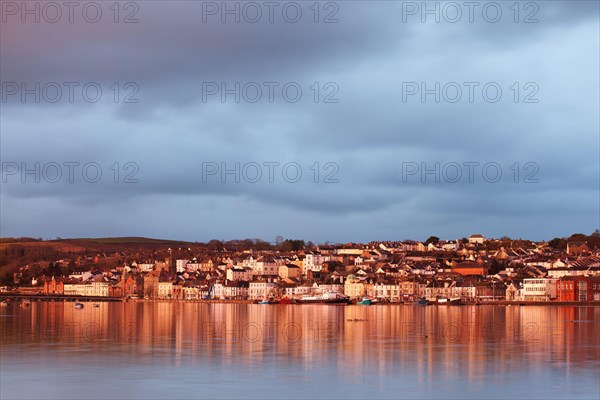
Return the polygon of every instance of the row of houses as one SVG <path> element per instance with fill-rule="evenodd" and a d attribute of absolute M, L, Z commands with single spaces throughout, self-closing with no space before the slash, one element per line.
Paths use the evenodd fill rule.
<path fill-rule="evenodd" d="M 350 274 L 345 276 L 337 273 L 331 274 L 326 282 L 304 281 L 293 278 L 246 281 L 232 280 L 220 280 L 200 282 L 182 279 L 171 280 L 169 276 L 163 273 L 146 273 L 142 277 L 126 276 L 119 280 L 95 279 L 85 282 L 64 281 L 54 278 L 45 280 L 42 293 L 47 294 L 77 296 L 120 297 L 138 296 L 150 299 L 196 300 L 207 298 L 221 299 L 260 300 L 273 297 L 297 298 L 316 291 L 337 291 L 351 298 L 360 298 L 365 296 L 393 302 L 400 301 L 411 301 L 421 297 L 432 300 L 442 297 L 467 300 L 552 301 L 586 302 L 600 301 L 600 277 L 572 276 L 557 278 L 532 278 L 524 279 L 520 282 L 504 282 L 493 280 L 478 279 L 458 280 L 451 276 L 428 280 L 413 278 L 412 280 L 374 279 Z"/>

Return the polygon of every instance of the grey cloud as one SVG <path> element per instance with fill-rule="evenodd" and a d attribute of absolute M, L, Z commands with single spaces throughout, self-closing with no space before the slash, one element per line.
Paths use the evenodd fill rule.
<path fill-rule="evenodd" d="M 543 238 L 573 231 L 591 231 L 598 226 L 598 6 L 592 2 L 540 2 L 539 24 L 490 23 L 424 24 L 413 21 L 402 23 L 400 3 L 340 3 L 339 24 L 241 24 L 201 23 L 192 3 L 143 3 L 140 24 L 2 25 L 1 81 L 98 81 L 106 88 L 113 82 L 135 81 L 140 86 L 139 104 L 114 104 L 107 95 L 98 103 L 53 104 L 12 101 L 2 103 L 0 153 L 3 162 L 98 161 L 109 179 L 111 163 L 137 162 L 139 184 L 86 183 L 26 184 L 12 181 L 2 185 L 2 235 L 92 236 L 130 234 L 188 239 L 286 235 L 316 240 L 362 240 L 417 237 L 437 233 L 453 238 L 479 231 L 489 234 Z M 293 185 L 283 181 L 268 183 L 201 182 L 202 161 L 225 162 L 300 162 L 306 175 L 312 163 L 336 162 L 340 167 L 337 184 L 315 184 L 308 179 Z M 202 102 L 202 81 L 264 81 L 299 82 L 306 92 L 300 102 L 221 103 L 218 97 Z M 444 82 L 497 81 L 505 91 L 500 102 L 421 103 L 418 98 L 402 102 L 402 82 Z M 498 162 L 507 173 L 497 185 L 478 179 L 472 183 L 402 181 L 401 162 L 449 163 Z M 535 162 L 539 167 L 539 184 L 511 183 L 508 167 L 514 163 Z M 540 87 L 538 104 L 513 103 L 509 87 L 515 82 L 536 82 Z M 339 84 L 339 104 L 314 103 L 308 88 L 313 82 Z M 185 226 L 169 224 L 170 218 L 185 221 Z"/>

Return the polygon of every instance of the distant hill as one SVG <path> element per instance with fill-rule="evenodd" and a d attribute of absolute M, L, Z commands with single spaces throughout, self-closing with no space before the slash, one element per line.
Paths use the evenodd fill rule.
<path fill-rule="evenodd" d="M 194 244 L 190 242 L 174 240 L 158 239 L 142 237 L 120 237 L 98 238 L 70 238 L 64 239 L 44 240 L 26 237 L 21 238 L 0 238 L 0 244 L 25 243 L 36 243 L 40 244 L 44 243 L 48 244 L 57 243 L 63 243 L 72 245 L 83 244 L 90 244 L 94 243 L 99 244 L 143 244 L 158 245 L 162 244 L 169 245 L 185 245 Z"/>
<path fill-rule="evenodd" d="M 0 238 L 0 243 L 4 243 L 6 244 L 10 243 L 31 242 L 41 242 L 44 241 L 40 238 L 36 239 L 36 238 L 25 237 L 15 238 L 9 237 L 5 237 L 7 238 Z"/>
<path fill-rule="evenodd" d="M 109 238 L 78 238 L 55 240 L 60 241 L 67 243 L 88 243 L 111 244 L 154 244 L 152 245 L 160 244 L 183 245 L 187 245 L 194 244 L 191 242 L 173 240 L 159 239 L 140 237 L 111 237 Z"/>

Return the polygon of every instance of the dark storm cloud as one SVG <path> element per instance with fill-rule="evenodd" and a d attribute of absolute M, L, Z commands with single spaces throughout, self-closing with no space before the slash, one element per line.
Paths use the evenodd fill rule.
<path fill-rule="evenodd" d="M 514 23 L 512 12 L 503 4 L 504 15 L 497 24 L 486 22 L 477 8 L 471 24 L 466 13 L 458 23 L 443 22 L 433 25 L 434 17 L 428 16 L 429 24 L 420 23 L 421 13 L 403 18 L 403 2 L 359 2 L 341 3 L 336 17 L 340 22 L 329 24 L 314 24 L 304 4 L 305 17 L 295 24 L 287 23 L 279 15 L 272 24 L 264 17 L 257 23 L 220 23 L 219 15 L 207 17 L 207 22 L 202 22 L 202 2 L 145 2 L 140 5 L 139 24 L 114 24 L 108 17 L 95 24 L 78 23 L 70 24 L 21 24 L 11 18 L 3 26 L 3 80 L 36 81 L 45 79 L 53 81 L 97 81 L 134 80 L 144 88 L 146 105 L 154 101 L 171 101 L 178 105 L 183 101 L 197 99 L 201 81 L 222 80 L 257 80 L 298 79 L 347 69 L 357 64 L 385 59 L 391 55 L 401 54 L 404 47 L 413 44 L 424 52 L 439 51 L 439 42 L 427 39 L 431 32 L 437 33 L 445 48 L 466 51 L 489 50 L 499 43 L 511 48 L 536 40 L 548 31 L 567 24 L 572 28 L 597 16 L 597 5 L 592 2 L 572 2 L 568 4 L 557 2 L 538 3 L 540 8 L 535 14 L 539 22 L 532 24 Z"/>
<path fill-rule="evenodd" d="M 481 231 L 490 235 L 508 234 L 543 238 L 575 230 L 592 231 L 598 224 L 598 5 L 593 2 L 538 2 L 537 24 L 515 23 L 506 3 L 502 20 L 494 24 L 484 21 L 478 13 L 474 22 L 421 24 L 419 15 L 402 20 L 403 2 L 341 2 L 336 24 L 316 24 L 308 17 L 293 25 L 287 22 L 223 24 L 215 18 L 202 23 L 202 5 L 195 3 L 142 2 L 138 24 L 115 24 L 106 19 L 97 24 L 38 24 L 2 23 L 1 82 L 99 82 L 105 93 L 96 105 L 78 99 L 74 104 L 21 101 L 17 95 L 2 103 L 2 162 L 99 162 L 104 173 L 102 182 L 20 183 L 18 174 L 9 178 L 2 191 L 2 235 L 88 236 L 129 234 L 196 239 L 289 235 L 320 240 L 363 240 L 423 236 L 436 231 L 451 238 Z M 302 166 L 303 180 L 291 184 L 278 175 L 274 182 L 221 182 L 217 175 L 202 181 L 202 164 L 208 162 L 243 163 L 296 162 Z M 403 101 L 403 82 L 460 82 L 497 83 L 504 91 L 499 103 L 485 102 L 479 94 L 474 102 L 421 102 L 419 94 Z M 236 82 L 295 82 L 303 88 L 303 97 L 298 103 L 285 102 L 279 94 L 274 102 L 220 101 L 218 94 L 203 102 L 203 82 L 225 82 L 230 86 Z M 492 184 L 479 175 L 471 182 L 423 181 L 419 172 L 403 182 L 402 163 L 431 166 L 452 163 L 499 163 L 504 179 Z M 112 102 L 110 84 L 133 82 L 139 87 L 138 104 Z M 110 165 L 132 161 L 139 167 L 137 184 L 113 183 Z M 338 103 L 312 102 L 311 84 L 336 83 Z M 523 104 L 523 85 L 529 81 L 539 86 L 538 103 Z M 337 164 L 336 183 L 323 184 L 326 162 Z M 523 183 L 525 163 L 535 163 L 537 183 Z M 70 214 L 89 219 L 86 223 L 76 221 L 56 228 Z M 168 222 L 172 219 L 204 226 L 201 231 Z M 512 101 L 514 81 L 520 84 L 520 102 Z M 313 182 L 312 164 L 320 164 L 319 184 Z M 510 166 L 516 162 L 522 170 L 516 183 Z M 49 221 L 37 227 L 30 220 L 43 217 Z"/>

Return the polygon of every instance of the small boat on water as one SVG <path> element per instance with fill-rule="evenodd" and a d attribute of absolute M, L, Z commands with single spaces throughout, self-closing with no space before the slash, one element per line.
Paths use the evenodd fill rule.
<path fill-rule="evenodd" d="M 269 304 L 269 302 L 266 298 L 265 300 L 259 301 L 258 304 Z"/>
<path fill-rule="evenodd" d="M 9 305 L 8 302 L 7 302 L 3 300 L 3 301 L 0 302 L 0 307 L 7 307 Z"/>
<path fill-rule="evenodd" d="M 83 309 L 84 307 L 83 303 L 77 302 L 76 302 L 74 306 L 77 309 Z"/>
<path fill-rule="evenodd" d="M 372 301 L 369 297 L 363 297 L 361 301 L 360 301 L 355 304 L 362 305 L 371 305 Z"/>
<path fill-rule="evenodd" d="M 30 300 L 26 299 L 25 299 L 21 302 L 21 306 L 24 307 L 29 307 L 31 303 Z"/>
<path fill-rule="evenodd" d="M 94 302 L 93 307 L 98 308 L 100 307 L 100 304 L 99 303 L 95 303 Z"/>
<path fill-rule="evenodd" d="M 420 305 L 425 305 L 425 306 L 429 304 L 427 299 L 423 297 L 424 298 L 420 298 L 414 303 Z"/>
<path fill-rule="evenodd" d="M 437 303 L 441 305 L 458 305 L 461 303 L 461 299 L 459 298 L 451 298 L 441 297 L 437 299 Z"/>
<path fill-rule="evenodd" d="M 350 300 L 348 296 L 343 295 L 335 291 L 328 291 L 321 294 L 313 295 L 305 295 L 296 301 L 300 304 L 348 304 Z"/>

